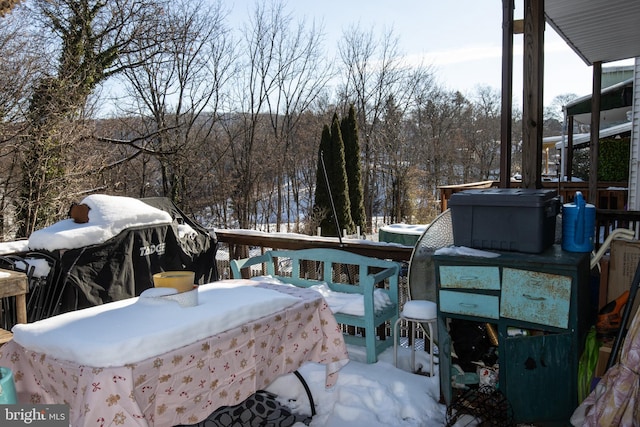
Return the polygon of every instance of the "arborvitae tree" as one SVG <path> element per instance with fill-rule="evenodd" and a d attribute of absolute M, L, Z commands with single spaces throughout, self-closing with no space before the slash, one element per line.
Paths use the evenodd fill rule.
<path fill-rule="evenodd" d="M 316 178 L 316 187 L 314 213 L 320 221 L 321 233 L 325 236 L 339 236 L 343 228 L 349 233 L 354 233 L 355 227 L 351 215 L 348 184 L 345 163 L 344 144 L 342 139 L 339 118 L 334 114 L 331 127 L 324 125 L 318 155 L 318 162 Z M 339 230 L 337 229 L 332 206 L 331 197 L 333 198 Z M 325 168 L 331 192 L 328 191 L 325 180 Z"/>
<path fill-rule="evenodd" d="M 313 211 L 316 218 L 320 219 L 320 225 L 323 236 L 330 230 L 336 230 L 333 225 L 331 204 L 328 190 L 326 185 L 325 176 L 322 159 L 329 169 L 331 163 L 327 157 L 331 155 L 331 135 L 329 126 L 325 124 L 323 128 L 318 153 L 315 194 L 314 207 Z M 326 174 L 329 176 L 328 169 Z"/>
<path fill-rule="evenodd" d="M 340 122 L 336 114 L 333 118 L 331 129 L 331 165 L 329 179 L 331 187 L 331 192 L 334 199 L 338 224 L 341 229 L 345 229 L 350 235 L 356 230 L 351 215 L 351 210 L 349 196 L 349 189 L 347 177 L 345 158 L 345 150 L 340 128 Z M 338 229 L 338 234 L 342 231 Z"/>
<path fill-rule="evenodd" d="M 352 219 L 356 228 L 358 225 L 363 233 L 366 229 L 366 215 L 364 205 L 364 200 L 360 160 L 360 151 L 357 122 L 355 114 L 355 109 L 352 103 L 349 110 L 348 116 L 341 121 L 341 132 L 344 143 L 345 155 L 345 161 Z"/>

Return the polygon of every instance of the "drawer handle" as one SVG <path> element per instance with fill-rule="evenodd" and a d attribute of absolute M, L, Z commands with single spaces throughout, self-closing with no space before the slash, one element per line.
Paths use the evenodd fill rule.
<path fill-rule="evenodd" d="M 544 297 L 535 297 L 531 295 L 527 294 L 523 294 L 523 298 L 524 297 L 527 299 L 534 301 L 543 301 L 547 299 Z"/>
<path fill-rule="evenodd" d="M 467 308 L 477 308 L 478 306 L 477 304 L 469 303 L 459 303 L 460 306 Z"/>
<path fill-rule="evenodd" d="M 459 278 L 461 281 L 465 281 L 468 282 L 477 280 L 479 278 L 476 276 L 462 276 Z"/>

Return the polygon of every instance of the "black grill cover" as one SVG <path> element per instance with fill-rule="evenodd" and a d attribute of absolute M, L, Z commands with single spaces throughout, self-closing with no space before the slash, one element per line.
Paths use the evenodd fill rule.
<path fill-rule="evenodd" d="M 219 280 L 216 264 L 217 239 L 215 233 L 206 229 L 189 218 L 168 198 L 159 197 L 140 199 L 147 204 L 170 213 L 173 218 L 172 224 L 146 226 L 127 229 L 102 244 L 67 250 L 59 254 L 59 280 L 63 281 L 60 298 L 59 312 L 64 312 L 137 296 L 143 291 L 153 286 L 153 274 L 164 271 L 179 270 L 194 271 L 197 285 Z M 188 224 L 194 232 L 179 238 L 179 228 L 180 224 Z"/>

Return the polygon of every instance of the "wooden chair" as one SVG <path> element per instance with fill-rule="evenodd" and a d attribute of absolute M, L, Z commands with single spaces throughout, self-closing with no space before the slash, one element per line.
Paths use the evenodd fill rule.
<path fill-rule="evenodd" d="M 27 323 L 26 296 L 28 289 L 28 283 L 27 274 L 15 271 L 0 269 L 0 298 L 15 297 L 16 309 L 16 319 L 17 323 Z M 10 331 L 0 328 L 0 346 L 12 339 L 13 335 Z"/>

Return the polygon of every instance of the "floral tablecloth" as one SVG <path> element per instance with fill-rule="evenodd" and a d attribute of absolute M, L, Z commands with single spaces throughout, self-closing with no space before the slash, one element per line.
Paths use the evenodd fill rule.
<path fill-rule="evenodd" d="M 140 362 L 107 368 L 85 366 L 29 350 L 12 340 L 0 348 L 0 365 L 13 369 L 19 403 L 67 404 L 70 408 L 71 426 L 170 426 L 195 423 L 204 419 L 219 407 L 237 404 L 281 375 L 294 371 L 308 360 L 327 365 L 326 387 L 334 386 L 340 368 L 348 362 L 348 356 L 341 331 L 323 298 L 313 290 L 257 282 L 256 287 L 272 289 L 300 298 L 298 302 L 279 312 L 246 323 L 241 326 L 200 340 L 184 347 L 148 358 Z"/>

